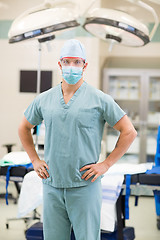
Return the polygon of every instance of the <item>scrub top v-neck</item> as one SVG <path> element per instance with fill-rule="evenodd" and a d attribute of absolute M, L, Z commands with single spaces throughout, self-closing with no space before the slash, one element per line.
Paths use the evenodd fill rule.
<path fill-rule="evenodd" d="M 63 107 L 63 108 L 68 109 L 76 99 L 82 90 L 85 84 L 84 81 L 81 86 L 77 89 L 73 96 L 72 96 L 68 102 L 69 103 L 65 103 L 63 94 L 62 89 L 62 82 L 61 85 L 60 90 L 61 100 L 60 101 Z"/>
<path fill-rule="evenodd" d="M 67 104 L 65 103 L 62 92 L 61 84 L 39 95 L 30 105 L 25 112 L 26 119 L 33 125 L 39 125 L 44 119 L 45 127 L 45 159 L 44 159 L 49 167 L 49 178 L 43 180 L 43 182 L 57 188 L 66 188 L 83 186 L 88 185 L 91 181 L 90 179 L 87 181 L 81 178 L 83 172 L 80 172 L 80 168 L 88 164 L 94 163 L 98 162 L 101 149 L 101 143 L 105 121 L 112 127 L 125 115 L 124 111 L 120 108 L 110 96 L 84 82 L 75 93 Z"/>

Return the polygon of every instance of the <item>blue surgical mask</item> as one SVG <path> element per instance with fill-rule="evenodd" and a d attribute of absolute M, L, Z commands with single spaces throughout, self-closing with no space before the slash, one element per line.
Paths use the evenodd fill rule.
<path fill-rule="evenodd" d="M 83 69 L 82 67 L 66 66 L 62 66 L 62 75 L 65 81 L 69 84 L 73 85 L 77 83 L 82 77 Z"/>

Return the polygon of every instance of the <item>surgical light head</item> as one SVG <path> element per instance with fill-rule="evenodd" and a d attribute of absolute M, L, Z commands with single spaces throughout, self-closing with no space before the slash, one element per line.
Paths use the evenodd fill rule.
<path fill-rule="evenodd" d="M 82 60 L 86 61 L 86 54 L 85 49 L 82 43 L 79 41 L 75 39 L 71 39 L 67 41 L 66 41 L 61 50 L 60 57 L 60 59 L 67 57 L 74 57 L 84 59 Z"/>

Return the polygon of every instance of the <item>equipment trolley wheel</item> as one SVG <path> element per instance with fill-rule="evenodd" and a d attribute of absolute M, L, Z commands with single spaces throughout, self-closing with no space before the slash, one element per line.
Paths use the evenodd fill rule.
<path fill-rule="evenodd" d="M 10 224 L 6 223 L 6 229 L 9 229 L 9 225 Z"/>

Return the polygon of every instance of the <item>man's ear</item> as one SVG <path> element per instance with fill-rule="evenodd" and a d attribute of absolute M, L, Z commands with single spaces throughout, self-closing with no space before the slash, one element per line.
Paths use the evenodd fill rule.
<path fill-rule="evenodd" d="M 58 61 L 58 64 L 61 70 L 62 70 L 62 66 L 60 61 Z"/>
<path fill-rule="evenodd" d="M 86 69 L 88 65 L 88 63 L 85 63 L 84 68 L 83 66 L 83 70 L 87 70 Z"/>

